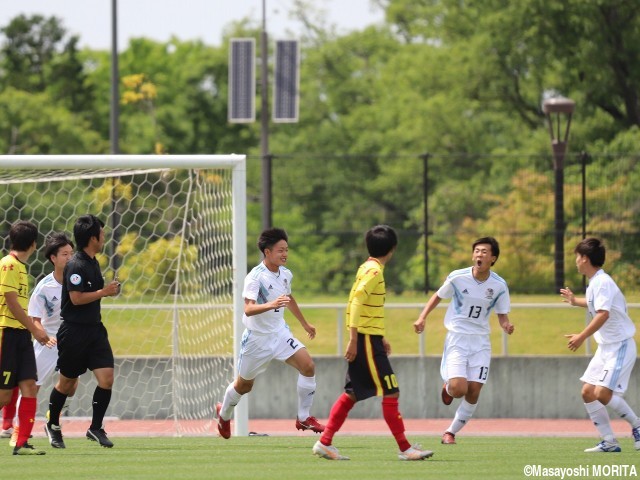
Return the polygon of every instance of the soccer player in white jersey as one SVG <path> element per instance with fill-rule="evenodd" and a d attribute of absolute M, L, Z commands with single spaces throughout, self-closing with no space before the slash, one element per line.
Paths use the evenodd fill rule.
<path fill-rule="evenodd" d="M 258 247 L 264 256 L 263 261 L 246 276 L 243 290 L 244 304 L 243 322 L 245 326 L 239 358 L 238 377 L 227 388 L 222 402 L 215 405 L 218 419 L 218 431 L 223 438 L 227 439 L 231 437 L 230 421 L 233 410 L 243 395 L 251 391 L 256 377 L 266 370 L 271 360 L 275 359 L 286 363 L 299 371 L 297 384 L 298 402 L 298 410 L 295 425 L 298 430 L 311 430 L 317 433 L 323 432 L 324 428 L 310 412 L 316 387 L 315 366 L 306 348 L 291 332 L 284 319 L 284 309 L 288 308 L 306 331 L 308 338 L 313 339 L 317 333 L 315 327 L 307 322 L 291 292 L 292 272 L 285 267 L 288 254 L 288 237 L 284 229 L 272 228 L 262 232 L 258 240 Z"/>
<path fill-rule="evenodd" d="M 63 273 L 66 264 L 73 254 L 74 245 L 65 233 L 51 233 L 45 240 L 44 258 L 53 264 L 54 271 L 45 276 L 36 286 L 31 295 L 28 306 L 28 315 L 32 317 L 35 322 L 40 322 L 42 326 L 50 337 L 55 338 L 61 323 L 60 314 L 60 307 Z M 50 348 L 42 345 L 35 340 L 33 344 L 37 367 L 38 379 L 35 384 L 38 391 L 48 376 L 54 372 L 57 363 L 58 355 L 57 345 Z M 11 439 L 10 444 L 16 443 L 19 426 L 17 426 Z M 56 448 L 64 448 L 64 444 L 58 445 L 49 438 L 50 443 Z"/>
<path fill-rule="evenodd" d="M 587 308 L 591 321 L 580 333 L 564 335 L 569 339 L 568 348 L 573 351 L 577 350 L 591 334 L 599 346 L 580 380 L 583 382 L 582 397 L 587 411 L 603 440 L 597 445 L 584 451 L 589 453 L 610 452 L 620 452 L 621 448 L 614 435 L 606 406 L 610 407 L 631 425 L 635 450 L 640 450 L 640 419 L 623 398 L 636 360 L 637 350 L 634 338 L 636 328 L 628 313 L 625 297 L 615 282 L 602 268 L 605 261 L 606 251 L 603 242 L 596 238 L 585 238 L 575 248 L 577 271 L 590 279 L 585 298 L 577 298 L 569 288 L 560 289 L 560 293 L 564 301 L 572 305 Z"/>
<path fill-rule="evenodd" d="M 452 298 L 443 320 L 448 332 L 446 337 L 441 365 L 441 374 L 444 382 L 441 395 L 443 403 L 450 405 L 454 398 L 464 397 L 459 406 L 452 422 L 443 435 L 441 444 L 455 444 L 455 436 L 469 421 L 476 409 L 481 389 L 488 379 L 491 356 L 490 333 L 490 312 L 495 310 L 501 328 L 508 334 L 513 334 L 514 328 L 509 319 L 510 301 L 508 286 L 505 281 L 490 269 L 499 258 L 499 243 L 492 237 L 484 237 L 475 241 L 472 246 L 472 266 L 451 272 L 441 287 L 429 300 L 414 325 L 415 332 L 419 334 L 424 331 L 427 316 L 443 299 Z"/>

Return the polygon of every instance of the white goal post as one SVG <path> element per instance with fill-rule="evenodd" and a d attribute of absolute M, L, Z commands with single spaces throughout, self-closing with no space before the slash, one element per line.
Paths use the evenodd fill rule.
<path fill-rule="evenodd" d="M 149 423 L 169 430 L 159 434 L 216 434 L 215 404 L 222 399 L 227 386 L 237 374 L 237 361 L 242 334 L 243 286 L 247 263 L 246 230 L 246 155 L 112 155 L 0 155 L 0 234 L 8 252 L 8 229 L 15 220 L 30 220 L 39 227 L 38 251 L 29 259 L 30 292 L 42 277 L 52 271 L 52 265 L 43 257 L 42 248 L 46 234 L 65 231 L 73 241 L 73 225 L 79 216 L 90 213 L 104 220 L 107 242 L 99 259 L 106 281 L 116 276 L 123 283 L 120 296 L 102 299 L 102 314 L 116 358 L 115 382 L 108 417 Z M 65 415 L 71 418 L 91 415 L 91 396 L 95 387 L 93 375 L 85 373 Z M 248 435 L 248 404 L 246 400 L 235 407 L 235 435 Z M 53 378 L 48 378 L 39 393 L 38 417 L 46 411 Z"/>

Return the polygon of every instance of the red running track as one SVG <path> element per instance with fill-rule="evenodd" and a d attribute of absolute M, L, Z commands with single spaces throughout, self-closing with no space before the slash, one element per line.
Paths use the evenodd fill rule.
<path fill-rule="evenodd" d="M 506 436 L 567 437 L 589 437 L 598 438 L 597 432 L 591 421 L 586 419 L 472 419 L 460 434 L 467 436 Z M 177 423 L 172 420 L 122 420 L 107 418 L 105 422 L 105 429 L 111 437 L 180 436 L 217 436 L 216 422 L 213 418 L 207 421 L 181 421 Z M 309 432 L 302 432 L 295 429 L 295 419 L 286 420 L 278 419 L 249 419 L 249 431 L 270 435 L 285 436 L 308 436 L 313 434 Z M 389 431 L 383 419 L 347 419 L 340 432 L 341 435 L 388 435 Z M 404 419 L 407 435 L 440 436 L 451 423 L 451 419 Z M 90 418 L 63 418 L 61 422 L 64 435 L 70 437 L 83 437 L 90 423 Z M 630 426 L 622 420 L 611 420 L 615 434 L 623 438 L 630 436 Z M 34 428 L 34 437 L 44 437 L 43 420 L 37 419 Z M 320 423 L 325 423 L 327 419 L 319 419 Z"/>

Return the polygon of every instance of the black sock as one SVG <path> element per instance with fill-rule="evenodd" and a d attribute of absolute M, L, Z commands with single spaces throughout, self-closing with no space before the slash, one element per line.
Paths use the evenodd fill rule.
<path fill-rule="evenodd" d="M 55 425 L 59 426 L 60 422 L 60 415 L 66 401 L 67 395 L 60 392 L 54 387 L 51 392 L 49 406 L 49 418 L 48 425 Z"/>
<path fill-rule="evenodd" d="M 94 392 L 93 399 L 93 414 L 90 429 L 95 430 L 102 428 L 103 422 L 111 397 L 112 389 L 104 389 L 98 386 L 97 386 Z"/>

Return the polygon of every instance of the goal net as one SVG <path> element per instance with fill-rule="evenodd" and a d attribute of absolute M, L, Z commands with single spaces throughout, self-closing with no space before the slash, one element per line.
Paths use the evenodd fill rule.
<path fill-rule="evenodd" d="M 102 299 L 102 315 L 116 359 L 114 388 L 107 418 L 135 421 L 142 431 L 131 434 L 206 434 L 215 432 L 215 403 L 222 399 L 226 387 L 233 378 L 241 329 L 242 287 L 246 270 L 246 188 L 245 155 L 154 155 L 146 156 L 116 155 L 23 156 L 0 156 L 0 202 L 3 240 L 8 253 L 8 229 L 15 220 L 29 220 L 38 226 L 40 234 L 39 247 L 43 245 L 45 236 L 52 232 L 66 232 L 73 240 L 73 225 L 79 216 L 92 213 L 105 222 L 106 244 L 98 258 L 107 282 L 116 276 L 122 284 L 120 295 Z M 78 390 L 64 414 L 69 417 L 90 417 L 95 380 L 89 372 L 81 377 Z M 29 259 L 30 291 L 52 268 L 40 249 Z M 241 402 L 235 413 L 235 434 L 247 434 L 247 406 Z M 48 407 L 48 399 L 56 374 L 42 386 L 39 396 L 38 416 L 43 416 Z"/>

